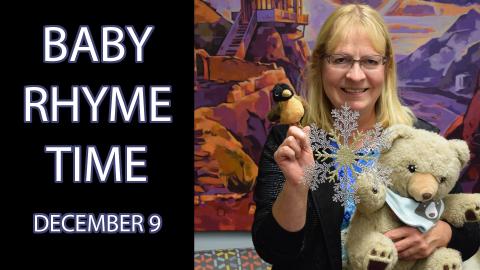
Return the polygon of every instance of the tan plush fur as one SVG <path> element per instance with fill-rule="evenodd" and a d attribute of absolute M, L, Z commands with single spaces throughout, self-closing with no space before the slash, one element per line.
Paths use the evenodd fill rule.
<path fill-rule="evenodd" d="M 461 227 L 466 222 L 476 222 L 480 220 L 480 194 L 462 194 L 448 195 L 458 179 L 461 170 L 469 160 L 469 152 L 467 144 L 460 140 L 448 140 L 437 134 L 403 125 L 395 125 L 388 129 L 392 147 L 380 155 L 380 163 L 392 169 L 390 189 L 404 197 L 414 198 L 419 202 L 430 194 L 430 199 L 444 199 L 445 207 L 442 219 L 457 227 Z M 404 225 L 395 215 L 385 202 L 386 192 L 386 186 L 374 187 L 373 175 L 363 174 L 357 180 L 357 191 L 360 201 L 351 222 L 346 243 L 350 269 L 455 269 L 461 269 L 462 262 L 460 254 L 457 250 L 442 248 L 438 249 L 427 258 L 416 261 L 399 260 L 397 252 L 393 242 L 383 234 L 388 231 Z"/>
<path fill-rule="evenodd" d="M 281 105 L 285 106 L 280 110 L 282 111 L 280 115 L 280 123 L 283 124 L 294 124 L 300 122 L 304 114 L 304 108 L 302 103 L 299 97 L 298 96 L 294 96 L 287 101 L 282 103 Z"/>

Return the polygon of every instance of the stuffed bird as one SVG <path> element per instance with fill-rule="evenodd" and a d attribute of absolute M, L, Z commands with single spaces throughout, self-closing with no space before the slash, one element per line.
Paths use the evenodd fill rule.
<path fill-rule="evenodd" d="M 304 115 L 307 108 L 307 104 L 305 100 L 299 96 L 295 94 L 292 88 L 286 84 L 282 83 L 274 86 L 272 90 L 273 95 L 273 99 L 276 103 L 272 108 L 268 114 L 267 117 L 269 121 L 278 123 L 283 124 L 291 124 L 300 125 L 300 122 Z"/>

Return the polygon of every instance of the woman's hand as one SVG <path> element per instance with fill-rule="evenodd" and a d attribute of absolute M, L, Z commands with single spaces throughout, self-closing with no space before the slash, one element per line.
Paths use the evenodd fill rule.
<path fill-rule="evenodd" d="M 411 227 L 400 227 L 386 232 L 385 235 L 395 242 L 398 253 L 400 259 L 409 260 L 414 260 L 426 258 L 438 248 L 447 246 L 451 238 L 452 232 L 450 225 L 442 220 L 439 220 L 436 225 L 427 232 L 423 234 L 415 228 Z"/>
<path fill-rule="evenodd" d="M 305 225 L 306 219 L 308 192 L 308 188 L 304 183 L 304 171 L 306 167 L 312 165 L 314 161 L 313 154 L 308 138 L 309 127 L 305 127 L 303 130 L 296 126 L 291 126 L 288 131 L 286 138 L 274 154 L 274 159 L 286 178 L 285 183 L 282 189 L 272 207 L 272 214 L 281 227 L 290 232 L 296 232 L 302 229 Z"/>
<path fill-rule="evenodd" d="M 293 186 L 298 186 L 299 184 L 303 184 L 304 172 L 305 168 L 313 164 L 314 163 L 313 154 L 309 141 L 308 136 L 310 129 L 308 126 L 302 129 L 296 126 L 291 126 L 288 130 L 286 138 L 274 154 L 274 158 L 279 167 L 282 171 L 286 179 L 287 183 Z"/>

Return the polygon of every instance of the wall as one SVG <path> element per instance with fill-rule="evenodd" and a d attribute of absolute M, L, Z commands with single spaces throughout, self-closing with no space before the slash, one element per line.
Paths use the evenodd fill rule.
<path fill-rule="evenodd" d="M 195 232 L 194 237 L 194 249 L 195 251 L 215 249 L 240 248 L 254 247 L 253 246 L 250 232 Z"/>
<path fill-rule="evenodd" d="M 217 249 L 238 248 L 254 247 L 253 246 L 250 232 L 196 232 L 194 238 L 194 251 Z M 480 250 L 473 257 L 466 261 L 463 267 L 464 270 L 473 270 L 480 269 Z"/>
<path fill-rule="evenodd" d="M 465 262 L 463 270 L 471 270 L 480 269 L 480 249 L 479 252 L 475 253 L 477 254 L 471 258 L 466 262 Z"/>

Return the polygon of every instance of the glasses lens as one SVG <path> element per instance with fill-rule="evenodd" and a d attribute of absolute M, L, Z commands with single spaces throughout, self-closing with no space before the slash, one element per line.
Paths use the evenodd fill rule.
<path fill-rule="evenodd" d="M 364 68 L 369 69 L 374 69 L 378 68 L 382 63 L 383 65 L 383 58 L 384 57 L 375 55 L 376 56 L 369 56 L 363 57 L 360 61 L 361 64 Z"/>
<path fill-rule="evenodd" d="M 333 66 L 341 68 L 349 68 L 352 64 L 353 60 L 352 56 L 335 54 L 330 56 L 330 62 Z"/>

